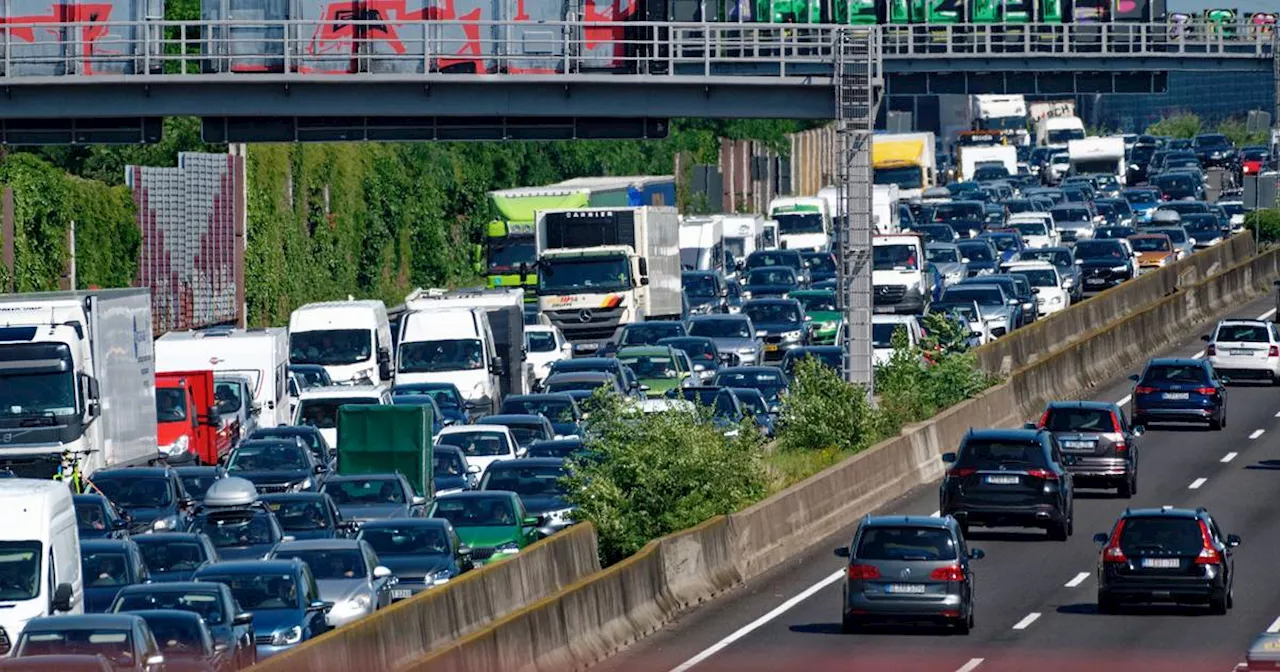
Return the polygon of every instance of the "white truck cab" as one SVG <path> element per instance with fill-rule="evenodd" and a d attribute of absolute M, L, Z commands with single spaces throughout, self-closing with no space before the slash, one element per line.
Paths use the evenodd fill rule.
<path fill-rule="evenodd" d="M 58 613 L 81 614 L 84 608 L 84 588 L 76 514 L 70 489 L 63 483 L 50 480 L 21 479 L 0 479 L 0 515 L 6 522 L 0 529 L 0 572 L 11 578 L 12 585 L 6 586 L 0 601 L 0 655 L 8 655 L 28 622 L 34 618 L 54 615 Z"/>
<path fill-rule="evenodd" d="M 923 314 L 929 305 L 932 293 L 932 274 L 927 272 L 923 240 L 921 236 L 911 233 L 886 235 L 876 235 L 872 237 L 873 267 L 872 273 L 874 313 Z"/>
<path fill-rule="evenodd" d="M 270 428 L 291 421 L 288 384 L 289 344 L 285 328 L 239 329 L 216 327 L 204 330 L 168 332 L 155 341 L 156 372 L 212 370 L 217 374 L 236 374 L 247 379 L 252 396 L 251 414 L 257 416 L 257 425 Z"/>
<path fill-rule="evenodd" d="M 395 361 L 396 381 L 400 385 L 431 382 L 447 382 L 455 385 L 466 401 L 473 403 L 478 415 L 495 413 L 501 396 L 500 371 L 495 363 L 498 355 L 494 337 L 484 309 L 460 307 L 410 311 L 402 319 Z"/>
<path fill-rule="evenodd" d="M 379 384 L 336 385 L 302 390 L 292 425 L 309 425 L 317 428 L 330 447 L 339 448 L 337 440 L 338 407 L 345 405 L 389 405 L 393 403 L 389 385 Z"/>
<path fill-rule="evenodd" d="M 381 300 L 350 300 L 307 304 L 292 312 L 289 325 L 289 362 L 293 364 L 315 364 L 324 366 L 334 384 L 357 383 L 373 383 L 390 380 L 392 347 L 390 325 L 385 305 Z"/>
<path fill-rule="evenodd" d="M 824 251 L 829 247 L 833 216 L 826 199 L 819 197 L 790 197 L 773 199 L 769 205 L 770 218 L 778 223 L 779 245 L 784 248 L 805 251 Z"/>

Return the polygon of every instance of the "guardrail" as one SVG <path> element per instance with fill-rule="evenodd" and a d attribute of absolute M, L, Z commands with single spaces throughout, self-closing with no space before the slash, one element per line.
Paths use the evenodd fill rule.
<path fill-rule="evenodd" d="M 542 75 L 629 74 L 672 77 L 721 76 L 790 77 L 829 74 L 839 33 L 844 30 L 879 46 L 884 58 L 1065 57 L 1097 58 L 1167 56 L 1260 59 L 1271 55 L 1275 36 L 1253 25 L 1219 26 L 1213 30 L 1161 23 L 850 26 L 815 24 L 760 24 L 655 22 L 438 20 L 423 18 L 356 18 L 340 13 L 315 19 L 166 21 L 51 21 L 44 17 L 11 17 L 0 28 L 0 81 L 120 75 L 143 77 L 233 75 L 308 78 L 337 75 L 380 75 L 409 78 L 426 74 L 529 76 Z"/>

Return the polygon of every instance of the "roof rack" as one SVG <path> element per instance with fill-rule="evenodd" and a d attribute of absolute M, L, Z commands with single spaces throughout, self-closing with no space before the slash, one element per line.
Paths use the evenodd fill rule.
<path fill-rule="evenodd" d="M 203 502 L 204 508 L 247 508 L 259 502 L 259 493 L 252 482 L 238 477 L 227 477 L 218 480 L 210 486 L 205 495 Z"/>

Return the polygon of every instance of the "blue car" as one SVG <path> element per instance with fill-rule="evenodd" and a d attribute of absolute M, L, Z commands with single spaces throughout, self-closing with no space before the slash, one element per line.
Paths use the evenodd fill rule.
<path fill-rule="evenodd" d="M 123 538 L 128 536 L 129 522 L 105 496 L 94 494 L 79 494 L 73 496 L 73 503 L 75 508 L 79 535 L 81 540 L 107 538 Z"/>
<path fill-rule="evenodd" d="M 91 476 L 94 486 L 114 504 L 128 514 L 132 534 L 182 530 L 189 519 L 189 509 L 194 502 L 187 493 L 176 471 L 169 467 L 133 467 L 125 468 L 100 469 Z"/>
<path fill-rule="evenodd" d="M 434 447 L 432 456 L 433 462 L 433 477 L 437 496 L 457 492 L 474 489 L 478 482 L 478 477 L 481 470 L 478 465 L 470 465 L 461 448 L 442 444 Z"/>
<path fill-rule="evenodd" d="M 391 398 L 394 405 L 411 406 L 424 406 L 429 408 L 433 422 L 433 435 L 438 434 L 446 426 L 453 424 L 453 420 L 447 420 L 443 416 L 442 411 L 431 394 L 397 394 Z"/>
<path fill-rule="evenodd" d="M 1148 425 L 1151 421 L 1206 422 L 1212 430 L 1221 430 L 1226 424 L 1227 392 L 1224 379 L 1217 374 L 1209 363 L 1202 359 L 1176 358 L 1157 358 L 1149 361 L 1141 374 L 1129 377 L 1136 382 L 1132 395 L 1132 424 L 1137 425 Z"/>
<path fill-rule="evenodd" d="M 474 408 L 474 403 L 464 400 L 456 385 L 451 383 L 433 382 L 397 385 L 392 388 L 393 402 L 395 397 L 403 395 L 428 395 L 432 396 L 443 418 L 451 424 L 469 424 L 473 418 L 471 412 Z"/>
<path fill-rule="evenodd" d="M 163 583 L 189 581 L 195 572 L 202 567 L 218 560 L 217 551 L 208 537 L 203 534 L 182 532 L 176 533 L 142 535 L 132 538 L 141 554 L 149 575 L 150 582 Z"/>
<path fill-rule="evenodd" d="M 186 611 L 199 614 L 207 625 L 216 645 L 226 647 L 236 669 L 244 669 L 256 663 L 252 614 L 243 611 L 227 586 L 220 583 L 175 582 L 175 583 L 135 585 L 122 589 L 110 609 L 110 613 L 125 613 L 160 609 Z"/>
<path fill-rule="evenodd" d="M 334 604 L 319 600 L 316 581 L 306 563 L 298 558 L 283 560 L 258 560 L 215 563 L 196 572 L 194 581 L 202 583 L 220 583 L 228 586 L 240 608 L 252 614 L 258 661 L 262 660 L 316 637 L 328 631 L 327 614 Z"/>
<path fill-rule="evenodd" d="M 127 586 L 145 583 L 149 578 L 146 566 L 136 544 L 130 539 L 97 539 L 82 541 L 80 545 L 82 572 L 84 587 L 84 612 L 89 613 L 106 613 L 120 590 Z"/>
<path fill-rule="evenodd" d="M 1001 256 L 993 241 L 988 238 L 978 238 L 970 240 L 962 240 L 956 244 L 964 259 L 968 259 L 967 268 L 968 277 L 993 274 L 997 271 L 1000 263 Z"/>

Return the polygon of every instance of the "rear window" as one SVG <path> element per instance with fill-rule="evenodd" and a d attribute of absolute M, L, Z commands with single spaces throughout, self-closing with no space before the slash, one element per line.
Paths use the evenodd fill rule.
<path fill-rule="evenodd" d="M 1125 519 L 1120 538 L 1120 546 L 1122 551 L 1128 554 L 1143 552 L 1168 552 L 1183 555 L 1197 555 L 1203 546 L 1203 537 L 1197 520 L 1189 518 L 1149 517 L 1131 517 Z"/>
<path fill-rule="evenodd" d="M 1072 431 L 1085 432 L 1105 433 L 1114 431 L 1114 425 L 1111 412 L 1100 409 L 1078 408 L 1058 408 L 1050 410 L 1044 428 L 1054 432 L 1068 432 Z"/>
<path fill-rule="evenodd" d="M 979 439 L 966 442 L 958 458 L 958 465 L 978 469 L 997 468 L 1002 465 L 1032 468 L 1047 466 L 1041 445 L 1036 442 L 1000 441 Z"/>
<path fill-rule="evenodd" d="M 1207 382 L 1207 374 L 1201 366 L 1195 365 L 1158 365 L 1149 367 L 1142 378 L 1144 382 L 1153 383 L 1164 382 L 1186 384 L 1201 384 Z"/>
<path fill-rule="evenodd" d="M 1221 325 L 1219 329 L 1215 340 L 1225 342 L 1243 342 L 1268 343 L 1270 339 L 1266 327 L 1258 325 Z"/>
<path fill-rule="evenodd" d="M 906 560 L 939 561 L 954 560 L 958 557 L 955 540 L 947 530 L 936 528 L 903 526 L 901 527 L 872 527 L 865 530 L 859 543 L 855 557 L 859 560 Z"/>

